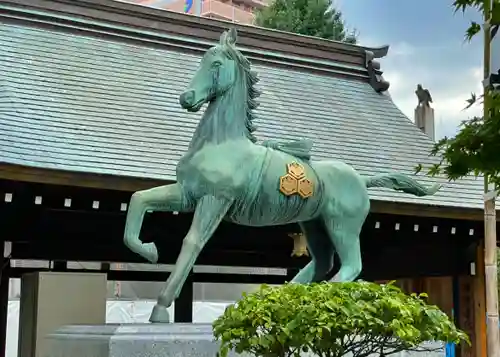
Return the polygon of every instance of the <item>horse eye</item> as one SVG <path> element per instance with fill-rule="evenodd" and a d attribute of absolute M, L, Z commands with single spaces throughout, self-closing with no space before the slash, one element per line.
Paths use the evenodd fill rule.
<path fill-rule="evenodd" d="M 216 68 L 221 66 L 222 64 L 222 62 L 218 61 L 216 61 L 212 63 L 212 67 Z"/>

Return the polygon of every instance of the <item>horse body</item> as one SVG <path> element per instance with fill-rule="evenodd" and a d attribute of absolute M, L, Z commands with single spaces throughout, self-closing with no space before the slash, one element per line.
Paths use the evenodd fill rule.
<path fill-rule="evenodd" d="M 341 260 L 341 266 L 333 281 L 352 281 L 360 274 L 362 265 L 359 236 L 370 207 L 368 187 L 385 187 L 420 196 L 433 195 L 440 186 L 427 188 L 407 176 L 396 173 L 363 178 L 352 167 L 342 162 L 331 160 L 314 162 L 309 160 L 312 143 L 306 140 L 299 140 L 282 143 L 271 141 L 258 145 L 253 134 L 253 111 L 257 106 L 255 99 L 259 94 L 254 85 L 258 80 L 247 59 L 234 47 L 236 32 L 232 30 L 223 34 L 219 45 L 208 50 L 204 56 L 190 86 L 179 98 L 182 107 L 191 112 L 199 111 L 205 103 L 209 104 L 194 134 L 187 153 L 182 157 L 177 166 L 177 183 L 137 192 L 132 196 L 128 209 L 124 237 L 124 242 L 130 249 L 153 263 L 157 262 L 158 254 L 154 243 L 141 243 L 139 236 L 144 216 L 147 210 L 163 211 L 194 212 L 192 224 L 185 238 L 175 266 L 159 296 L 150 318 L 151 322 L 169 322 L 167 309 L 178 296 L 203 247 L 210 239 L 222 220 L 250 226 L 268 226 L 298 222 L 307 240 L 311 261 L 293 278 L 292 282 L 305 283 L 322 280 L 333 267 L 333 259 L 335 251 Z M 295 175 L 298 187 L 309 187 L 308 191 L 281 190 L 280 179 L 287 174 L 291 163 L 301 164 L 303 175 Z M 309 186 L 299 186 L 307 180 Z"/>
<path fill-rule="evenodd" d="M 279 225 L 313 219 L 319 215 L 323 199 L 323 190 L 324 184 L 316 172 L 309 163 L 281 151 L 255 144 L 245 139 L 227 141 L 219 144 L 206 145 L 186 162 L 182 162 L 178 167 L 178 181 L 188 194 L 196 199 L 206 195 L 211 195 L 232 201 L 232 204 L 226 215 L 227 220 L 238 224 L 252 226 L 260 226 Z M 305 170 L 306 177 L 311 180 L 315 189 L 313 196 L 305 200 L 297 194 L 290 196 L 283 195 L 279 190 L 280 177 L 286 175 L 287 164 L 294 161 L 302 164 Z"/>
<path fill-rule="evenodd" d="M 323 216 L 327 210 L 329 217 L 340 217 L 344 215 L 359 215 L 363 217 L 365 212 L 369 211 L 369 197 L 364 180 L 349 166 L 341 162 L 331 160 L 311 163 L 302 163 L 307 173 L 307 177 L 314 183 L 314 192 L 312 196 L 305 199 L 296 194 L 291 196 L 285 196 L 278 189 L 280 177 L 286 174 L 285 165 L 293 161 L 300 161 L 288 154 L 269 149 L 269 164 L 263 172 L 257 187 L 255 194 L 236 200 L 233 208 L 229 214 L 229 220 L 237 224 L 253 226 L 265 226 L 278 225 L 318 220 L 323 224 Z"/>

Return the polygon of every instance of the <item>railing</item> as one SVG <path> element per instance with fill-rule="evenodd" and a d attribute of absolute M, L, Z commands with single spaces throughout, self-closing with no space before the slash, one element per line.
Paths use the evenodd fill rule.
<path fill-rule="evenodd" d="M 267 6 L 271 2 L 268 0 L 240 0 L 240 2 L 244 3 L 252 7 L 257 8 L 261 8 Z"/>
<path fill-rule="evenodd" d="M 253 23 L 254 17 L 253 13 L 246 11 L 235 6 L 231 4 L 222 2 L 217 0 L 205 0 L 202 5 L 202 9 L 201 16 L 219 18 L 239 23 L 248 24 Z"/>

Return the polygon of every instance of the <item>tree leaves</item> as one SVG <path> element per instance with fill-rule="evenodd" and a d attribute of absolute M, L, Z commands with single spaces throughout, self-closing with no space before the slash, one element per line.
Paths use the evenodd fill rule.
<path fill-rule="evenodd" d="M 481 31 L 481 25 L 473 21 L 472 21 L 470 26 L 466 31 L 465 38 L 468 42 L 469 41 L 476 35 Z"/>
<path fill-rule="evenodd" d="M 486 94 L 491 104 L 492 109 L 487 117 L 474 117 L 466 121 L 462 122 L 460 130 L 456 136 L 452 138 L 444 138 L 436 142 L 430 154 L 433 156 L 442 156 L 441 162 L 430 167 L 427 172 L 431 177 L 440 174 L 444 174 L 451 180 L 455 180 L 471 174 L 477 176 L 481 174 L 486 174 L 491 182 L 500 187 L 500 137 L 500 93 L 490 92 Z M 423 167 L 419 165 L 419 172 Z M 476 100 L 471 98 L 471 103 Z"/>
<path fill-rule="evenodd" d="M 450 180 L 455 180 L 468 175 L 486 175 L 490 183 L 495 184 L 496 189 L 500 188 L 500 134 L 500 91 L 488 87 L 484 94 L 479 97 L 472 93 L 471 98 L 467 100 L 465 110 L 476 104 L 483 104 L 486 100 L 490 109 L 484 117 L 473 117 L 461 123 L 459 132 L 454 138 L 444 138 L 435 144 L 430 154 L 441 158 L 440 162 L 426 169 L 428 175 L 433 176 L 443 174 Z M 468 9 L 475 9 L 484 12 L 484 0 L 455 0 L 453 4 L 455 10 L 464 12 Z M 497 33 L 500 22 L 500 0 L 493 0 L 493 10 L 487 26 L 491 26 L 491 32 L 492 36 Z M 465 39 L 470 40 L 483 30 L 482 25 L 473 22 L 466 32 Z M 422 165 L 417 165 L 416 171 L 420 172 L 424 169 Z"/>
<path fill-rule="evenodd" d="M 426 341 L 461 342 L 469 342 L 468 337 L 454 326 L 447 316 L 435 306 L 427 305 L 424 300 L 425 295 L 406 295 L 398 288 L 391 284 L 383 285 L 365 282 L 341 283 L 326 283 L 310 284 L 289 284 L 279 287 L 269 287 L 264 285 L 258 292 L 248 295 L 236 304 L 228 307 L 223 315 L 213 323 L 214 335 L 221 343 L 220 356 L 225 357 L 229 350 L 233 349 L 240 353 L 247 352 L 256 356 L 277 357 L 299 355 L 300 351 L 310 351 L 316 355 L 336 357 L 351 353 L 356 357 L 364 357 L 373 353 L 385 355 L 404 350 L 421 351 L 425 349 L 421 344 Z"/>
<path fill-rule="evenodd" d="M 256 25 L 288 32 L 334 40 L 355 44 L 357 40 L 357 36 L 355 32 L 350 32 L 346 30 L 341 13 L 332 7 L 329 0 L 275 0 L 270 5 L 257 12 L 255 21 Z"/>
<path fill-rule="evenodd" d="M 465 12 L 467 8 L 474 8 L 480 11 L 480 12 L 484 12 L 484 0 L 455 0 L 453 3 L 453 8 L 454 6 L 456 12 L 459 11 Z"/>

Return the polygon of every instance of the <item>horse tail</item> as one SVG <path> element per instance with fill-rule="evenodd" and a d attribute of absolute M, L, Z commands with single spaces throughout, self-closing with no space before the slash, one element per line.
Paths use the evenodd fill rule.
<path fill-rule="evenodd" d="M 434 194 L 443 186 L 439 184 L 435 184 L 429 187 L 426 187 L 410 177 L 403 174 L 395 173 L 389 174 L 382 174 L 364 178 L 366 187 L 368 188 L 373 187 L 379 187 L 388 188 L 421 197 L 422 196 L 428 196 Z"/>

